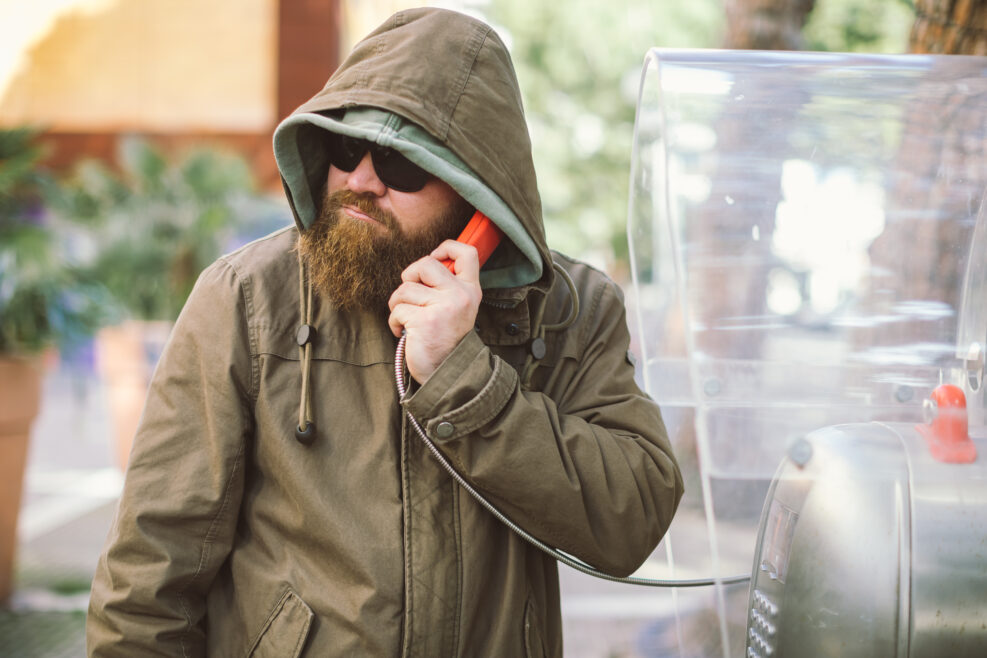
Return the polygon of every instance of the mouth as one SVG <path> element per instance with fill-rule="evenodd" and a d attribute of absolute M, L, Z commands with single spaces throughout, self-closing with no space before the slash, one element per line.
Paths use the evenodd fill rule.
<path fill-rule="evenodd" d="M 341 208 L 349 217 L 375 226 L 384 227 L 383 223 L 366 213 L 351 205 L 345 205 Z"/>

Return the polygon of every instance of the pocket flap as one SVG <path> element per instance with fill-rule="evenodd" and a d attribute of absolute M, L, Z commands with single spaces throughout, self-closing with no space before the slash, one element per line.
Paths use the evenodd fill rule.
<path fill-rule="evenodd" d="M 250 658 L 297 658 L 304 647 L 314 615 L 310 607 L 289 588 L 275 607 L 248 653 Z"/>

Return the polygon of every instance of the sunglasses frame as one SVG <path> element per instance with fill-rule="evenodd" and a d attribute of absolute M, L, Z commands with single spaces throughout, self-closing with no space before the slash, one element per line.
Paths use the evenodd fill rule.
<path fill-rule="evenodd" d="M 330 132 L 327 148 L 329 163 L 340 170 L 348 173 L 354 171 L 369 150 L 373 166 L 378 179 L 387 187 L 400 192 L 411 193 L 418 192 L 433 178 L 431 174 L 409 160 L 395 149 L 378 145 L 370 141 Z"/>

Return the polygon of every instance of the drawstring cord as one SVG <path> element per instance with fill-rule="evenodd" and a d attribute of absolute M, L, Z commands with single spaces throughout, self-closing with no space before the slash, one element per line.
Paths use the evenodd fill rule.
<path fill-rule="evenodd" d="M 300 316 L 303 322 L 296 335 L 296 341 L 299 346 L 299 356 L 302 380 L 299 407 L 298 423 L 295 429 L 295 437 L 301 443 L 307 445 L 315 439 L 315 427 L 312 419 L 310 381 L 312 350 L 312 341 L 315 332 L 312 322 L 313 293 L 311 280 L 305 276 L 305 265 L 299 249 L 298 254 L 299 286 L 299 304 Z"/>
<path fill-rule="evenodd" d="M 572 325 L 578 317 L 580 309 L 580 302 L 578 292 L 568 272 L 558 264 L 553 262 L 553 268 L 566 284 L 572 301 L 569 315 L 565 320 L 557 324 L 545 325 L 541 324 L 548 296 L 547 292 L 539 304 L 532 325 L 535 329 L 534 334 L 530 342 L 530 348 L 522 369 L 521 380 L 522 388 L 528 389 L 536 366 L 536 361 L 544 357 L 547 351 L 545 337 L 546 331 L 561 331 Z"/>

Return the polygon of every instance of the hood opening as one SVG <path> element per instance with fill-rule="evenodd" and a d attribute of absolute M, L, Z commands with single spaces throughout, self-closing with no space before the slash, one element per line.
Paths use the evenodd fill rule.
<path fill-rule="evenodd" d="M 485 288 L 511 288 L 535 283 L 543 275 L 543 262 L 539 247 L 520 220 L 503 199 L 487 186 L 458 156 L 420 127 L 402 117 L 378 108 L 356 107 L 344 110 L 296 113 L 283 121 L 274 134 L 275 155 L 300 231 L 308 228 L 317 217 L 328 174 L 329 132 L 366 140 L 397 150 L 414 163 L 447 183 L 471 205 L 486 214 L 507 236 L 481 272 L 481 285 Z"/>

